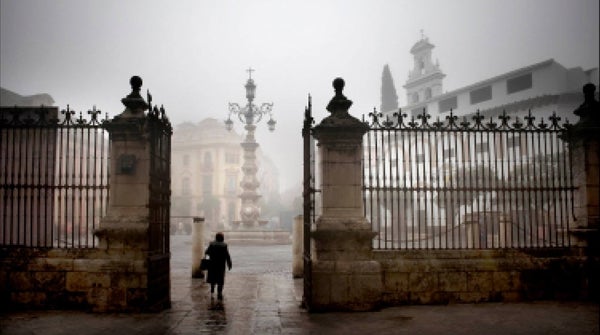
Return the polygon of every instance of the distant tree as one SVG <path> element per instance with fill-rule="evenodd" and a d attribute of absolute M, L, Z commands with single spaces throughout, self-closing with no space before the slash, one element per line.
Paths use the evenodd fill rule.
<path fill-rule="evenodd" d="M 381 96 L 381 107 L 380 111 L 385 112 L 394 110 L 398 109 L 398 97 L 393 80 L 390 70 L 388 65 L 386 64 L 383 69 L 382 75 Z"/>

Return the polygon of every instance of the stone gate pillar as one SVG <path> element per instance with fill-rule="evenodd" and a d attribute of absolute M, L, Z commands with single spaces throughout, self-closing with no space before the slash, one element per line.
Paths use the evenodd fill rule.
<path fill-rule="evenodd" d="M 583 86 L 583 92 L 585 101 L 573 112 L 581 118 L 568 132 L 569 146 L 571 152 L 573 180 L 576 189 L 574 202 L 575 208 L 575 227 L 571 226 L 569 230 L 571 234 L 571 245 L 578 247 L 582 250 L 585 260 L 581 269 L 586 280 L 585 285 L 588 291 L 589 296 L 596 300 L 600 299 L 600 277 L 597 272 L 600 265 L 600 137 L 600 104 L 595 98 L 596 86 L 590 83 Z"/>
<path fill-rule="evenodd" d="M 133 76 L 130 81 L 133 92 L 121 100 L 126 108 L 121 114 L 116 116 L 105 125 L 110 135 L 110 151 L 111 157 L 110 174 L 109 205 L 106 216 L 102 219 L 99 227 L 94 234 L 100 238 L 100 248 L 110 250 L 125 249 L 130 256 L 137 252 L 143 253 L 148 250 L 149 202 L 150 166 L 150 158 L 148 138 L 149 134 L 144 126 L 145 116 L 144 111 L 148 109 L 148 105 L 139 93 L 142 83 L 141 77 Z"/>
<path fill-rule="evenodd" d="M 573 112 L 581 118 L 569 131 L 570 148 L 572 155 L 572 165 L 574 181 L 574 185 L 577 189 L 574 201 L 575 207 L 576 227 L 571 228 L 576 245 L 594 249 L 597 256 L 599 247 L 600 211 L 600 104 L 595 98 L 596 86 L 590 83 L 583 86 L 583 90 L 585 102 Z"/>
<path fill-rule="evenodd" d="M 380 300 L 382 289 L 382 280 L 381 267 L 378 262 L 371 260 L 372 240 L 375 235 L 363 214 L 362 187 L 362 139 L 369 127 L 350 115 L 348 110 L 352 103 L 342 93 L 344 82 L 342 78 L 336 78 L 333 83 L 335 94 L 326 108 L 331 114 L 315 127 L 314 135 L 318 141 L 319 151 L 319 167 L 321 171 L 322 212 L 311 235 L 312 243 L 312 275 L 311 310 L 320 311 L 349 310 L 353 311 L 370 310 L 376 308 Z"/>
<path fill-rule="evenodd" d="M 120 101 L 125 105 L 125 110 L 104 125 L 110 134 L 110 153 L 111 157 L 110 170 L 109 206 L 106 215 L 101 221 L 94 233 L 99 239 L 99 248 L 105 252 L 97 262 L 100 270 L 108 279 L 104 284 L 91 288 L 88 299 L 94 311 L 134 311 L 157 310 L 170 307 L 169 253 L 160 254 L 150 248 L 150 188 L 151 182 L 150 169 L 151 165 L 150 136 L 147 116 L 144 112 L 149 107 L 140 94 L 142 83 L 141 77 L 133 76 L 130 81 L 132 92 Z"/>

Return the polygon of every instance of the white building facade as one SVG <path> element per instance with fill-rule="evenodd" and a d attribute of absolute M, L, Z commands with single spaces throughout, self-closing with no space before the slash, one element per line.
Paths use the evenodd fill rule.
<path fill-rule="evenodd" d="M 557 195 L 563 200 L 571 196 L 569 192 L 553 193 L 556 189 L 569 187 L 568 172 L 559 163 L 567 157 L 566 144 L 553 132 L 543 130 L 553 126 L 550 117 L 554 114 L 560 118 L 561 125 L 568 119 L 572 124 L 578 121 L 573 112 L 583 101 L 582 86 L 590 81 L 598 86 L 598 69 L 566 68 L 552 59 L 527 66 L 451 91 L 443 92 L 444 75 L 438 63 L 432 60 L 433 44 L 424 36 L 411 49 L 414 64 L 405 85 L 408 104 L 400 109 L 406 116 L 403 125 L 368 133 L 364 161 L 365 204 L 368 218 L 380 235 L 377 247 L 454 247 L 469 242 L 468 247 L 487 247 L 500 244 L 517 246 L 528 245 L 545 246 L 563 243 L 557 234 L 564 222 L 569 220 L 570 206 L 552 199 Z M 383 111 L 383 120 L 397 120 L 393 115 L 396 111 Z M 528 236 L 528 241 L 522 241 L 520 236 Z"/>
<path fill-rule="evenodd" d="M 599 76 L 598 68 L 584 69 L 580 67 L 567 68 L 552 59 L 530 65 L 447 92 L 443 92 L 443 80 L 445 76 L 440 68 L 439 63 L 433 64 L 432 53 L 435 46 L 429 42 L 428 38 L 424 37 L 411 48 L 414 63 L 405 85 L 408 104 L 400 109 L 413 115 L 421 114 L 424 110 L 433 117 L 448 115 L 451 109 L 454 114 L 460 116 L 473 114 L 478 110 L 485 115 L 499 115 L 503 110 L 510 114 L 527 112 L 530 108 L 534 115 L 549 115 L 553 112 L 573 118 L 572 112 L 583 100 L 582 89 L 583 85 L 590 82 L 598 86 Z M 396 111 L 381 111 L 388 114 Z"/>

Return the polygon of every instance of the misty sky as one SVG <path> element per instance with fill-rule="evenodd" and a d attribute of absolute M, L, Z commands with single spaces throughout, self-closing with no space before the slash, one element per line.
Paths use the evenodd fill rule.
<path fill-rule="evenodd" d="M 24 95 L 48 92 L 61 108 L 69 104 L 75 109 L 86 111 L 94 105 L 113 116 L 124 110 L 119 100 L 130 92 L 128 81 L 131 75 L 140 75 L 144 81 L 143 91 L 149 87 L 155 102 L 164 104 L 174 125 L 186 121 L 197 122 L 207 117 L 226 119 L 228 102 L 246 103 L 244 87 L 249 66 L 257 70 L 252 75 L 258 85 L 256 103 L 273 102 L 277 128 L 274 133 L 269 133 L 264 122 L 258 128 L 256 137 L 265 152 L 272 157 L 280 170 L 282 190 L 301 183 L 302 160 L 301 131 L 303 112 L 308 93 L 312 93 L 314 110 L 317 121 L 326 116 L 325 106 L 333 94 L 331 81 L 339 75 L 346 80 L 345 95 L 355 102 L 350 112 L 357 117 L 380 105 L 381 72 L 384 65 L 389 63 L 402 106 L 406 103 L 403 87 L 413 60 L 408 50 L 419 39 L 421 28 L 436 47 L 433 52 L 447 76 L 444 81 L 444 90 L 452 90 L 518 68 L 551 58 L 568 67 L 580 66 L 585 69 L 599 66 L 599 0 L 467 0 L 411 1 L 389 0 L 342 1 L 272 0 L 248 1 L 60 1 L 0 0 L 0 86 Z"/>

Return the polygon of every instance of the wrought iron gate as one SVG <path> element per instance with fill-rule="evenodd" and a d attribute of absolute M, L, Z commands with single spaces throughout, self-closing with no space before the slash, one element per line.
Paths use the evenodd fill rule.
<path fill-rule="evenodd" d="M 312 286 L 312 273 L 311 268 L 312 264 L 311 257 L 311 245 L 310 240 L 311 228 L 315 221 L 316 217 L 316 192 L 318 191 L 315 187 L 315 142 L 312 133 L 314 120 L 312 117 L 312 108 L 311 97 L 309 96 L 308 101 L 308 105 L 305 109 L 305 116 L 302 133 L 303 139 L 303 234 L 303 270 L 304 274 L 303 285 L 303 305 L 306 309 L 310 309 Z"/>
<path fill-rule="evenodd" d="M 170 213 L 170 179 L 171 175 L 170 166 L 171 144 L 172 127 L 165 114 L 164 107 L 159 108 L 155 107 L 150 109 L 147 116 L 150 136 L 150 197 L 149 201 L 150 213 L 150 229 L 149 233 L 150 245 L 150 250 L 156 254 L 168 254 L 170 249 L 169 245 Z"/>
<path fill-rule="evenodd" d="M 89 120 L 84 118 L 80 111 L 78 118 L 69 107 L 59 113 L 57 107 L 7 107 L 0 109 L 0 245 L 7 246 L 57 248 L 94 248 L 97 242 L 93 232 L 107 208 L 109 190 L 109 135 L 103 127 L 104 120 L 100 120 L 100 111 L 95 109 L 88 111 Z"/>
<path fill-rule="evenodd" d="M 548 117 L 549 122 L 538 116 L 539 122 L 530 112 L 525 116 L 501 114 L 489 116 L 489 121 L 478 111 L 473 115 L 458 117 L 451 112 L 445 118 L 430 122 L 431 115 L 424 112 L 414 118 L 400 112 L 385 116 L 376 112 L 371 113 L 371 130 L 365 135 L 363 169 L 364 201 L 365 215 L 378 235 L 374 243 L 374 249 L 484 249 L 562 247 L 569 246 L 568 232 L 574 219 L 574 191 L 570 149 L 565 138 L 569 123 L 560 124 L 561 118 L 554 114 Z"/>

